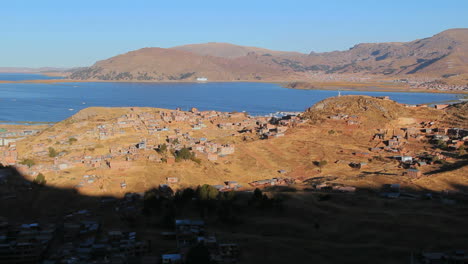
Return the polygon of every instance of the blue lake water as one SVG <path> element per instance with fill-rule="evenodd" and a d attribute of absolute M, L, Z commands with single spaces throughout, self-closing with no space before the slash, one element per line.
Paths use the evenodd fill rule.
<path fill-rule="evenodd" d="M 0 73 L 0 81 L 16 81 L 35 80 L 40 80 L 59 79 L 64 79 L 61 77 L 57 77 L 47 76 L 39 74 L 19 73 Z"/>
<path fill-rule="evenodd" d="M 124 83 L 91 82 L 87 83 L 64 83 L 52 84 L 22 83 L 0 84 L 0 121 L 22 121 L 49 122 L 60 121 L 67 118 L 84 108 L 94 106 L 119 107 L 129 106 L 154 107 L 174 109 L 179 107 L 186 111 L 191 107 L 196 107 L 201 110 L 236 111 L 246 111 L 251 114 L 262 115 L 279 111 L 302 111 L 319 101 L 338 94 L 338 91 L 312 90 L 299 90 L 282 88 L 281 85 L 266 83 Z M 458 99 L 456 94 L 368 92 L 360 92 L 342 91 L 341 95 L 354 94 L 378 96 L 387 95 L 392 99 L 402 103 L 415 104 Z"/>

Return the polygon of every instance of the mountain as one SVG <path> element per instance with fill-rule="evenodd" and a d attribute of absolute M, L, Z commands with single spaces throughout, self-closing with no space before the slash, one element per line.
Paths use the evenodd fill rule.
<path fill-rule="evenodd" d="M 404 77 L 419 76 L 446 77 L 459 74 L 468 73 L 468 29 L 451 29 L 430 37 L 409 42 L 367 43 L 358 44 L 346 51 L 339 51 L 305 54 L 294 52 L 275 51 L 261 48 L 242 46 L 226 43 L 212 43 L 185 45 L 166 49 L 162 48 L 145 48 L 120 55 L 98 62 L 92 66 L 75 70 L 71 73 L 70 78 L 84 80 L 117 80 L 150 81 L 184 80 L 192 81 L 199 77 L 205 77 L 212 81 L 259 80 L 283 80 L 306 79 L 310 73 L 341 74 L 371 74 L 381 76 L 393 76 Z"/>
<path fill-rule="evenodd" d="M 149 48 L 144 48 L 139 50 L 129 52 L 125 54 L 119 55 L 103 61 L 99 61 L 90 67 L 77 70 L 72 73 L 70 77 L 73 79 L 79 79 L 86 80 L 90 79 L 107 80 L 135 80 L 142 81 L 193 80 L 197 77 L 205 77 L 211 80 L 221 80 L 225 81 L 246 80 L 278 79 L 279 80 L 291 78 L 297 75 L 293 70 L 273 62 L 270 55 L 251 53 L 244 56 L 233 58 L 228 58 L 194 54 L 195 53 L 177 49 Z"/>
<path fill-rule="evenodd" d="M 432 37 L 409 42 L 375 43 L 367 43 L 359 44 L 346 51 L 340 51 L 321 53 L 312 53 L 305 59 L 304 63 L 313 67 L 319 68 L 329 73 L 367 73 L 389 75 L 406 75 L 417 74 L 440 75 L 460 74 L 468 72 L 468 29 L 452 29 L 437 34 Z"/>

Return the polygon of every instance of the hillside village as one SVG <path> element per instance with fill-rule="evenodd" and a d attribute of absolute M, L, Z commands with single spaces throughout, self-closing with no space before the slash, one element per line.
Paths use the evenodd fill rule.
<path fill-rule="evenodd" d="M 465 204 L 467 168 L 468 125 L 463 106 L 438 105 L 432 106 L 399 104 L 386 97 L 344 96 L 323 100 L 304 112 L 264 117 L 251 116 L 245 113 L 229 113 L 192 109 L 188 111 L 147 108 L 89 108 L 60 123 L 35 129 L 11 128 L 1 131 L 0 163 L 16 169 L 27 182 L 15 184 L 9 180 L 13 174 L 6 169 L 0 169 L 1 200 L 13 204 L 31 199 L 35 202 L 42 188 L 56 188 L 50 192 L 67 191 L 60 196 L 85 195 L 97 200 L 88 207 L 81 204 L 71 211 L 72 201 L 66 214 L 53 214 L 60 225 L 49 225 L 52 212 L 43 217 L 10 222 L 6 219 L 0 220 L 0 250 L 7 264 L 23 259 L 27 264 L 40 259 L 50 263 L 115 263 L 184 263 L 191 249 L 201 242 L 207 249 L 211 258 L 219 263 L 252 262 L 257 258 L 250 247 L 249 240 L 234 233 L 225 233 L 217 221 L 227 221 L 229 228 L 237 220 L 229 212 L 240 201 L 248 201 L 247 212 L 238 212 L 238 217 L 253 217 L 258 210 L 271 215 L 284 206 L 278 196 L 283 190 L 293 195 L 312 195 L 321 202 L 334 197 L 333 203 L 341 203 L 349 199 L 359 204 L 362 199 L 386 203 L 410 202 L 416 206 L 434 206 L 449 209 Z M 214 204 L 222 208 L 216 222 L 202 210 L 200 216 L 185 212 L 169 218 L 170 224 L 152 229 L 137 228 L 142 221 L 148 224 L 156 216 L 164 223 L 170 207 L 161 207 L 156 215 L 140 216 L 153 194 L 156 198 L 155 205 L 176 203 L 186 189 L 198 187 L 196 193 L 205 188 L 217 193 L 214 201 L 193 206 L 192 201 L 202 200 L 201 196 L 190 194 L 185 206 L 175 206 L 176 210 L 200 210 L 200 205 L 207 210 Z M 467 259 L 465 253 L 435 253 L 425 250 L 420 256 L 422 263 L 435 263 L 438 255 Z M 233 202 L 226 202 L 232 193 L 239 197 Z M 265 196 L 257 195 L 260 189 L 265 192 Z M 77 198 L 64 199 L 64 203 Z M 321 226 L 315 222 L 315 230 Z M 458 115 L 450 114 L 455 109 Z M 285 202 L 290 207 L 294 202 Z"/>
<path fill-rule="evenodd" d="M 56 126 L 43 130 L 12 132 L 3 132 L 5 138 L 1 147 L 0 163 L 7 165 L 13 165 L 24 175 L 34 178 L 40 173 L 49 174 L 74 169 L 82 170 L 97 169 L 115 171 L 123 171 L 134 166 L 139 162 L 160 163 L 172 164 L 181 159 L 192 159 L 199 163 L 202 159 L 214 162 L 221 160 L 235 152 L 236 148 L 236 142 L 267 139 L 282 137 L 289 127 L 304 123 L 304 121 L 295 115 L 289 115 L 278 117 L 255 117 L 242 113 L 225 113 L 213 111 L 207 111 L 201 112 L 194 108 L 190 112 L 163 110 L 145 110 L 137 108 L 130 108 L 125 114 L 109 120 L 96 118 L 91 116 L 83 120 L 70 119 L 63 122 L 81 131 L 78 135 L 74 133 L 74 129 L 68 129 L 60 133 L 56 133 Z M 80 182 L 76 187 L 84 187 L 96 182 L 99 176 L 83 174 L 84 182 Z M 21 144 L 25 134 L 39 134 L 34 141 L 27 141 L 27 147 Z M 189 157 L 179 157 L 183 150 L 194 155 Z M 21 161 L 34 159 L 34 164 L 25 164 Z M 122 181 L 121 188 L 125 188 L 126 184 Z M 21 153 L 21 147 L 25 150 Z"/>
<path fill-rule="evenodd" d="M 250 116 L 245 113 L 227 113 L 212 111 L 199 111 L 194 108 L 189 111 L 138 108 L 116 109 L 111 118 L 100 113 L 100 109 L 90 109 L 84 110 L 73 117 L 44 130 L 36 129 L 3 131 L 0 149 L 0 162 L 5 165 L 15 166 L 21 173 L 32 180 L 40 173 L 47 176 L 69 174 L 72 170 L 75 178 L 82 178 L 75 184 L 76 188 L 103 188 L 105 182 L 99 172 L 121 173 L 140 165 L 159 164 L 164 167 L 184 160 L 188 160 L 202 165 L 206 162 L 219 163 L 231 163 L 229 156 L 235 154 L 240 144 L 284 137 L 288 129 L 307 126 L 307 113 L 303 115 L 292 113 L 286 115 L 270 117 L 262 117 Z M 348 154 L 348 160 L 339 159 L 327 161 L 330 163 L 345 164 L 353 168 L 362 169 L 368 167 L 368 161 L 375 158 L 398 161 L 398 167 L 406 169 L 404 174 L 420 177 L 425 166 L 438 161 L 455 161 L 450 152 L 465 148 L 468 137 L 467 129 L 463 127 L 451 127 L 440 120 L 422 119 L 405 126 L 392 126 L 372 127 L 370 131 L 375 131 L 369 140 L 366 149 Z M 336 127 L 344 126 L 347 130 L 360 130 L 366 122 L 365 117 L 337 112 L 327 116 L 321 122 L 323 127 L 330 125 Z M 303 181 L 307 179 L 307 175 L 288 177 L 289 172 L 278 167 L 279 175 L 271 178 L 290 178 L 287 182 Z M 183 184 L 177 175 L 171 175 L 159 184 Z M 426 105 L 405 105 L 404 108 L 426 110 Z M 119 185 L 122 190 L 128 186 L 123 178 Z M 387 97 L 382 97 L 375 100 L 393 102 Z M 435 105 L 436 109 L 442 110 L 449 105 Z M 230 190 L 230 187 L 216 185 L 219 189 Z M 328 130 L 329 135 L 333 136 L 336 130 Z M 259 185 L 252 182 L 242 182 L 254 186 Z M 430 151 L 426 146 L 437 146 Z M 237 182 L 236 178 L 225 181 Z"/>

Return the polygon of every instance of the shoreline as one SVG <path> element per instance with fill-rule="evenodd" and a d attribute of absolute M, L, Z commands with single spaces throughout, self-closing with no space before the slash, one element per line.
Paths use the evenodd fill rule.
<path fill-rule="evenodd" d="M 255 83 L 271 83 L 279 85 L 283 88 L 289 89 L 308 90 L 320 90 L 343 91 L 381 92 L 387 92 L 426 93 L 467 94 L 468 94 L 468 91 L 450 91 L 426 89 L 413 89 L 405 87 L 401 85 L 397 85 L 390 82 L 368 82 L 364 83 L 354 82 L 308 82 L 308 87 L 289 87 L 287 86 L 296 81 L 274 80 L 244 80 L 216 81 L 200 82 L 189 80 L 185 81 L 181 80 L 171 81 L 170 80 L 164 81 L 148 81 L 108 80 L 83 80 L 61 79 L 49 79 L 45 80 L 30 80 L 12 81 L 0 80 L 0 84 L 26 84 L 30 83 L 35 84 L 48 84 L 71 83 L 120 83 L 153 83 L 157 84 L 186 83 L 195 83 L 199 84 L 214 83 L 244 83 L 248 82 Z"/>

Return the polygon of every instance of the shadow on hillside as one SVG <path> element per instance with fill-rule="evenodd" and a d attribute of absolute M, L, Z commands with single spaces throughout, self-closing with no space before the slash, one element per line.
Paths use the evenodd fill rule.
<path fill-rule="evenodd" d="M 453 171 L 461 168 L 465 166 L 468 166 L 468 159 L 461 159 L 463 160 L 459 160 L 453 163 L 448 163 L 444 164 L 439 168 L 435 170 L 425 173 L 425 175 L 431 175 L 439 173 Z"/>
<path fill-rule="evenodd" d="M 81 211 L 86 210 L 90 212 L 89 218 L 102 222 L 104 231 L 117 227 L 127 226 L 131 230 L 145 231 L 153 236 L 152 243 L 159 243 L 152 253 L 169 252 L 174 246 L 158 236 L 162 229 L 161 223 L 166 222 L 166 215 L 173 226 L 173 216 L 185 218 L 202 219 L 213 229 L 236 241 L 240 241 L 245 261 L 250 256 L 252 260 L 239 263 L 283 263 L 292 256 L 295 262 L 311 258 L 314 252 L 320 251 L 322 255 L 320 263 L 343 263 L 343 260 L 361 260 L 352 263 L 364 263 L 371 258 L 372 254 L 394 261 L 406 260 L 412 251 L 418 252 L 424 249 L 442 250 L 459 249 L 466 241 L 462 239 L 468 235 L 464 219 L 460 215 L 460 205 L 464 207 L 468 200 L 464 192 L 468 191 L 468 185 L 452 184 L 452 192 L 436 192 L 426 189 L 410 189 L 391 186 L 381 186 L 375 189 L 358 189 L 355 193 L 337 192 L 331 188 L 318 191 L 299 191 L 294 186 L 269 188 L 252 203 L 257 192 L 245 192 L 240 199 L 233 203 L 223 199 L 218 199 L 200 211 L 191 197 L 182 207 L 194 206 L 190 215 L 176 213 L 173 206 L 179 210 L 175 197 L 171 194 L 169 199 L 155 200 L 153 210 L 147 215 L 139 208 L 131 213 L 145 220 L 133 224 L 125 221 L 120 213 L 115 210 L 116 206 L 124 200 L 109 196 L 87 196 L 81 194 L 72 188 L 60 188 L 38 185 L 27 180 L 14 168 L 6 168 L 0 175 L 8 174 L 4 183 L 0 185 L 0 216 L 5 217 L 12 223 L 28 223 L 37 222 L 61 224 L 66 216 Z M 298 251 L 289 245 L 300 248 L 307 244 L 308 251 Z M 257 255 L 257 251 L 267 249 L 268 253 Z M 443 237 L 456 237 L 452 240 L 440 239 Z M 337 256 L 336 250 L 342 252 L 343 256 Z M 363 251 L 372 252 L 363 257 Z M 400 195 L 386 195 L 396 192 Z M 149 221 L 157 218 L 157 223 Z M 164 230 L 172 230 L 166 225 Z M 327 248 L 320 245 L 323 241 Z"/>
<path fill-rule="evenodd" d="M 48 221 L 61 221 L 64 216 L 74 211 L 89 208 L 97 209 L 102 208 L 105 203 L 116 200 L 114 197 L 108 196 L 93 197 L 80 194 L 75 188 L 60 188 L 47 185 L 43 185 L 37 184 L 28 180 L 13 167 L 0 168 L 0 176 L 4 176 L 0 178 L 0 216 L 6 217 L 10 219 L 21 221 L 41 220 Z"/>
<path fill-rule="evenodd" d="M 114 208 L 111 206 L 106 206 L 125 199 L 111 196 L 91 196 L 80 194 L 78 190 L 74 188 L 60 188 L 47 185 L 40 185 L 28 180 L 23 176 L 13 167 L 8 167 L 0 168 L 0 184 L 0 216 L 20 220 L 36 220 L 61 221 L 64 216 L 78 210 L 90 209 L 101 215 L 108 213 L 115 213 L 111 210 L 102 210 L 107 207 Z M 446 168 L 442 167 L 441 169 L 427 173 L 429 175 L 446 171 L 455 170 L 464 166 L 468 165 L 468 160 L 461 160 Z M 276 193 L 292 192 L 300 194 L 295 188 L 277 186 L 274 188 L 268 188 L 264 190 L 275 194 Z M 431 189 L 405 189 L 405 192 L 414 194 L 422 197 L 428 193 L 435 193 Z M 468 192 L 468 182 L 467 185 L 451 184 L 451 191 L 458 194 Z M 358 189 L 357 193 L 379 193 L 385 190 L 386 186 L 384 185 L 374 189 Z M 371 174 L 394 175 L 390 173 L 380 173 L 363 171 L 364 174 Z M 327 188 L 320 191 L 327 192 Z M 313 180 L 310 184 L 317 183 Z M 143 198 L 143 193 L 141 193 L 141 198 Z"/>

